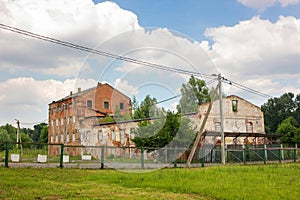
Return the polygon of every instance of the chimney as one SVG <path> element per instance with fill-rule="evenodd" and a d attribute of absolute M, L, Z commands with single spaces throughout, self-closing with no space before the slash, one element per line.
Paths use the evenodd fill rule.
<path fill-rule="evenodd" d="M 78 88 L 78 93 L 82 92 L 81 91 L 81 88 Z"/>
<path fill-rule="evenodd" d="M 70 96 L 72 96 L 73 92 L 71 90 L 70 92 Z"/>

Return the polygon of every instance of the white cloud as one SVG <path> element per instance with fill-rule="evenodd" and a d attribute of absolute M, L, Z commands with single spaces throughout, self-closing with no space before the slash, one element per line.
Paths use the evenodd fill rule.
<path fill-rule="evenodd" d="M 41 0 L 37 1 L 33 0 L 20 0 L 16 1 L 1 1 L 0 6 L 0 19 L 8 25 L 27 30 L 32 32 L 91 47 L 95 46 L 114 36 L 124 32 L 141 28 L 138 23 L 137 16 L 133 13 L 120 8 L 117 4 L 109 1 L 97 4 L 94 4 L 92 0 L 65 0 L 55 1 Z M 22 70 L 46 73 L 62 76 L 70 76 L 74 74 L 74 70 L 78 70 L 76 66 L 82 65 L 82 60 L 88 53 L 33 39 L 1 29 L 0 32 L 0 38 L 1 48 L 6 50 L 0 53 L 0 68 L 10 68 L 11 73 Z M 67 67 L 72 64 L 73 68 Z"/>
<path fill-rule="evenodd" d="M 263 10 L 268 7 L 270 7 L 276 4 L 276 3 L 280 3 L 281 6 L 284 7 L 291 5 L 294 5 L 299 3 L 299 0 L 238 0 L 238 2 L 248 7 L 254 8 L 257 9 Z"/>
<path fill-rule="evenodd" d="M 0 125 L 9 121 L 13 123 L 14 119 L 17 118 L 24 122 L 40 121 L 47 118 L 48 104 L 55 100 L 61 99 L 71 93 L 69 91 L 77 91 L 77 87 L 81 87 L 83 90 L 91 87 L 95 87 L 98 81 L 92 80 L 71 79 L 67 79 L 64 81 L 59 81 L 51 79 L 49 80 L 36 80 L 32 78 L 23 77 L 15 78 L 0 83 L 0 108 L 1 112 Z"/>
<path fill-rule="evenodd" d="M 114 87 L 126 95 L 130 97 L 138 94 L 138 88 L 135 87 L 129 84 L 127 80 L 117 79 L 116 79 L 114 83 Z"/>
<path fill-rule="evenodd" d="M 296 77 L 300 77 L 300 71 L 298 64 L 300 61 L 300 19 L 293 17 L 286 17 L 280 16 L 278 20 L 273 23 L 268 20 L 264 20 L 257 16 L 249 20 L 243 21 L 231 27 L 222 26 L 215 28 L 208 28 L 204 34 L 213 40 L 211 47 L 205 49 L 219 68 L 223 75 L 258 90 L 273 95 L 279 95 L 287 91 L 299 92 Z"/>

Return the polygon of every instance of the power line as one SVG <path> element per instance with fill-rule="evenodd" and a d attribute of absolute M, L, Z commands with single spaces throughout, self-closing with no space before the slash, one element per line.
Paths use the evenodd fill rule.
<path fill-rule="evenodd" d="M 163 70 L 173 72 L 189 75 L 199 76 L 200 77 L 204 77 L 208 79 L 213 79 L 211 75 L 203 74 L 198 72 L 194 72 L 182 69 L 171 67 L 164 65 L 157 64 L 132 58 L 119 55 L 103 51 L 101 51 L 87 47 L 80 45 L 60 40 L 46 36 L 45 36 L 31 32 L 21 29 L 10 26 L 0 23 L 0 28 L 30 37 L 41 40 L 56 44 L 75 49 L 99 55 L 116 59 L 136 64 L 149 67 Z"/>
<path fill-rule="evenodd" d="M 49 121 L 47 120 L 49 119 L 44 119 L 44 120 L 33 122 L 20 122 L 20 124 L 25 125 L 34 125 L 39 124 L 45 122 Z"/>
<path fill-rule="evenodd" d="M 197 72 L 190 71 L 176 68 L 164 65 L 158 64 L 153 63 L 132 58 L 119 55 L 103 51 L 101 51 L 80 45 L 60 40 L 46 36 L 45 36 L 28 31 L 0 23 L 0 28 L 6 30 L 10 31 L 30 37 L 41 40 L 56 44 L 75 49 L 99 55 L 116 59 L 131 63 L 137 64 L 141 66 L 145 66 L 162 70 L 172 72 L 188 75 L 198 76 L 198 77 L 210 79 L 211 83 L 209 82 L 208 81 L 208 85 L 215 81 L 216 80 L 213 75 L 209 75 Z M 248 92 L 265 98 L 272 98 L 272 96 L 265 94 L 261 92 L 245 86 L 233 81 L 230 81 L 231 85 Z M 229 81 L 229 80 L 223 77 L 222 76 L 223 80 Z"/>
<path fill-rule="evenodd" d="M 261 92 L 257 90 L 251 88 L 240 84 L 236 82 L 223 78 L 223 80 L 227 81 L 225 82 L 239 89 L 246 91 L 255 95 L 260 96 L 266 98 L 271 98 L 273 97 L 269 95 Z"/>

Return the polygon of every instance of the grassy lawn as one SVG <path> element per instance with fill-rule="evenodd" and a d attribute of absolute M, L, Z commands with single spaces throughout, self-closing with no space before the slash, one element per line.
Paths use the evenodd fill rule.
<path fill-rule="evenodd" d="M 43 168 L 38 169 L 32 168 L 0 168 L 0 199 L 265 199 L 299 199 L 300 195 L 300 164 L 290 163 L 292 164 L 284 164 L 229 166 L 223 167 L 219 166 L 193 169 L 165 169 L 144 173 L 131 173 L 112 170 L 55 169 Z"/>

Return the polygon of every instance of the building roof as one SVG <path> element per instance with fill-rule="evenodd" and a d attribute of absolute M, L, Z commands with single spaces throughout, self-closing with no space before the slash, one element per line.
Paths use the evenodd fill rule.
<path fill-rule="evenodd" d="M 64 97 L 63 98 L 56 101 L 51 102 L 49 105 L 53 104 L 54 103 L 61 102 L 71 98 L 73 98 L 84 95 L 85 94 L 97 89 L 97 87 L 106 85 L 107 86 L 108 86 L 122 95 L 129 99 L 131 98 L 129 97 L 123 93 L 111 86 L 110 84 L 106 83 L 102 84 L 98 82 L 98 85 L 95 87 L 90 88 L 85 90 L 74 93 L 71 93 L 71 94 Z"/>

